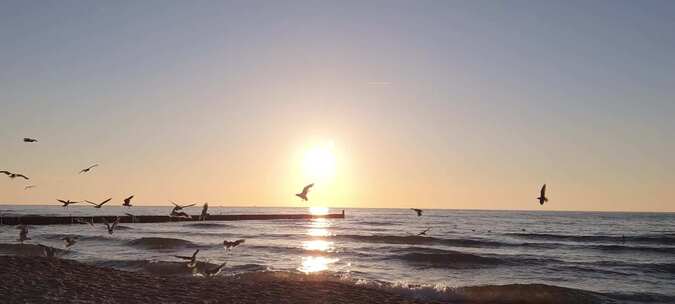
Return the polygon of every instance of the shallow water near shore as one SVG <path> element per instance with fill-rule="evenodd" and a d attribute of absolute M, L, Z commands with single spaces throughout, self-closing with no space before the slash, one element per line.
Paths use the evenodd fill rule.
<path fill-rule="evenodd" d="M 228 262 L 225 274 L 257 275 L 261 272 L 276 271 L 294 276 L 313 273 L 362 284 L 380 285 L 419 298 L 438 300 L 475 299 L 496 294 L 525 297 L 533 292 L 566 293 L 585 291 L 600 302 L 639 303 L 675 303 L 675 214 L 655 213 L 557 212 L 447 210 L 427 210 L 420 218 L 408 209 L 346 209 L 346 219 L 295 220 L 157 223 L 125 223 L 111 236 L 103 226 L 73 225 L 31 226 L 27 244 L 44 244 L 64 249 L 61 238 L 67 235 L 80 237 L 78 243 L 62 253 L 64 258 L 120 269 L 170 275 L 192 275 L 173 255 L 190 255 L 198 248 L 200 260 L 215 264 Z M 99 209 L 77 206 L 66 209 L 56 206 L 24 206 L 2 205 L 0 209 L 2 215 L 71 215 L 75 217 L 94 215 L 123 215 L 125 211 L 138 215 L 167 214 L 171 207 L 134 207 L 129 210 L 116 206 Z M 210 207 L 210 214 L 307 213 L 307 208 L 234 208 Z M 29 254 L 30 250 L 14 245 L 19 232 L 10 226 L 0 226 L 0 254 Z M 229 252 L 223 249 L 222 240 L 246 239 L 245 243 Z M 431 227 L 426 236 L 416 236 L 421 230 Z M 187 208 L 188 213 L 197 214 L 200 208 Z"/>

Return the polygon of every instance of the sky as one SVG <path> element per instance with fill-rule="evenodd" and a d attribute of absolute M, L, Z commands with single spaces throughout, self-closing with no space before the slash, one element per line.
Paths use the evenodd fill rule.
<path fill-rule="evenodd" d="M 0 177 L 0 203 L 57 204 L 56 199 L 101 201 L 112 196 L 115 204 L 133 193 L 139 205 L 178 202 L 206 202 L 227 206 L 333 206 L 337 207 L 640 211 L 675 211 L 675 1 L 150 1 L 0 1 L 0 170 L 25 173 L 31 181 Z M 549 202 L 541 207 L 536 200 L 542 183 L 547 183 Z M 308 203 L 294 196 L 305 185 L 314 182 Z M 85 175 L 77 172 L 94 163 L 101 165 Z M 22 137 L 37 137 L 38 143 L 22 143 Z M 27 184 L 38 186 L 24 191 Z"/>

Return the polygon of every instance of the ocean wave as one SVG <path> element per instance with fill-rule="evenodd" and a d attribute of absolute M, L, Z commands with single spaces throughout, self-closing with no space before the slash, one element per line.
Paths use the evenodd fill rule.
<path fill-rule="evenodd" d="M 388 226 L 401 225 L 398 223 L 392 222 L 388 222 L 370 221 L 362 221 L 364 222 L 360 222 L 357 224 L 372 226 Z"/>
<path fill-rule="evenodd" d="M 465 253 L 456 251 L 427 248 L 410 247 L 412 248 L 395 249 L 391 252 L 396 253 L 387 257 L 391 259 L 401 260 L 418 266 L 459 269 L 464 268 L 474 268 L 507 264 L 505 260 L 499 258 L 483 256 L 469 253 Z"/>
<path fill-rule="evenodd" d="M 34 244 L 16 244 L 0 243 L 0 255 L 6 255 L 27 256 L 31 257 L 40 256 L 45 256 L 44 250 L 41 246 Z M 55 256 L 61 256 L 65 255 L 70 251 L 60 249 L 55 247 Z"/>
<path fill-rule="evenodd" d="M 423 236 L 409 235 L 405 236 L 387 235 L 337 235 L 332 237 L 335 238 L 358 242 L 371 243 L 401 244 L 414 245 L 442 245 L 460 247 L 492 247 L 515 246 L 519 246 L 519 244 L 512 244 L 493 241 L 468 239 L 455 239 L 439 238 Z"/>
<path fill-rule="evenodd" d="M 218 223 L 190 223 L 183 226 L 188 227 L 206 229 L 227 228 L 236 228 L 236 226 L 226 224 Z"/>
<path fill-rule="evenodd" d="M 130 271 L 143 272 L 159 275 L 170 276 L 190 276 L 193 274 L 193 270 L 187 266 L 187 262 L 171 261 L 138 260 L 107 260 L 105 261 L 98 261 L 94 263 L 96 266 L 103 267 L 107 267 Z M 203 266 L 214 267 L 218 264 L 204 262 L 200 261 L 199 264 Z"/>
<path fill-rule="evenodd" d="M 603 242 L 626 243 L 628 242 L 635 243 L 666 245 L 675 245 L 675 236 L 668 234 L 649 235 L 631 236 L 619 236 L 597 235 L 568 235 L 537 233 L 508 233 L 505 235 L 510 235 L 516 237 L 529 239 L 561 241 L 582 242 Z"/>
<path fill-rule="evenodd" d="M 127 245 L 138 248 L 155 250 L 158 249 L 167 249 L 190 248 L 197 248 L 197 245 L 189 241 L 181 239 L 170 238 L 152 237 L 142 237 L 144 238 L 135 239 L 128 242 L 127 241 Z"/>

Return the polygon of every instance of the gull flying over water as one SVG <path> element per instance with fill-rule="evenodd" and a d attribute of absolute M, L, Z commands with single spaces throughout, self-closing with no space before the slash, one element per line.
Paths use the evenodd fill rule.
<path fill-rule="evenodd" d="M 423 231 L 417 234 L 417 236 L 427 235 L 426 234 L 427 232 L 431 230 L 431 228 L 428 228 Z"/>
<path fill-rule="evenodd" d="M 312 183 L 303 188 L 302 192 L 300 193 L 294 194 L 299 197 L 305 201 L 309 200 L 308 199 L 307 196 L 310 189 L 310 188 L 314 186 L 314 184 Z"/>
<path fill-rule="evenodd" d="M 27 240 L 31 240 L 32 239 L 28 237 L 28 227 L 25 225 L 22 224 L 18 226 L 15 228 L 20 230 L 19 235 L 19 239 L 16 240 L 22 243 Z"/>
<path fill-rule="evenodd" d="M 172 201 L 171 202 L 174 206 L 175 204 L 174 211 L 179 211 L 185 208 L 191 207 L 196 205 L 196 203 L 186 205 L 182 205 L 182 206 Z"/>
<path fill-rule="evenodd" d="M 421 209 L 411 208 L 411 210 L 415 211 L 417 214 L 417 216 L 421 216 L 423 212 L 423 210 Z"/>
<path fill-rule="evenodd" d="M 27 180 L 29 180 L 30 179 L 26 176 L 22 174 L 9 172 L 10 171 L 0 171 L 1 174 L 4 174 L 8 176 L 9 178 L 13 179 L 18 177 L 23 178 Z"/>
<path fill-rule="evenodd" d="M 545 194 L 546 190 L 546 184 L 544 184 L 541 189 L 540 191 L 540 195 L 537 199 L 539 200 L 540 205 L 543 205 L 546 201 L 547 203 L 548 199 Z"/>
<path fill-rule="evenodd" d="M 226 265 L 227 262 L 225 262 L 214 268 L 208 269 L 208 268 L 204 270 L 203 275 L 207 277 L 212 277 L 217 275 L 221 272 L 222 268 Z"/>
<path fill-rule="evenodd" d="M 77 242 L 76 237 L 73 237 L 67 236 L 62 238 L 63 242 L 64 241 L 65 248 L 68 248 L 72 246 Z"/>
<path fill-rule="evenodd" d="M 122 206 L 127 207 L 132 207 L 131 200 L 132 199 L 134 198 L 134 195 L 131 195 L 131 196 L 125 199 L 124 200 L 124 204 L 123 202 Z"/>
<path fill-rule="evenodd" d="M 208 203 L 204 203 L 201 214 L 199 218 L 200 221 L 205 221 L 209 215 L 208 210 Z"/>
<path fill-rule="evenodd" d="M 224 248 L 228 251 L 230 251 L 232 247 L 233 248 L 245 242 L 245 240 L 243 239 L 237 239 L 239 240 L 231 241 L 225 240 L 223 243 Z"/>
<path fill-rule="evenodd" d="M 75 201 L 65 200 L 65 201 L 60 199 L 56 199 L 63 204 L 62 207 L 66 208 L 70 205 L 73 204 L 75 204 L 80 203 Z"/>
<path fill-rule="evenodd" d="M 23 142 L 30 143 L 38 142 L 38 140 L 33 138 L 23 138 Z"/>
<path fill-rule="evenodd" d="M 93 205 L 95 209 L 96 208 L 99 209 L 105 204 L 109 202 L 112 198 L 110 198 L 98 204 L 94 203 L 90 201 L 85 200 L 85 202 L 86 202 Z"/>
<path fill-rule="evenodd" d="M 197 261 L 196 257 L 200 250 L 198 248 L 193 254 L 192 256 L 183 256 L 175 255 L 174 257 L 189 261 L 187 264 L 188 269 L 189 268 L 193 268 L 196 267 L 197 263 Z"/>
<path fill-rule="evenodd" d="M 93 165 L 81 170 L 78 174 L 87 173 L 94 168 L 100 165 L 96 164 L 95 164 Z"/>
<path fill-rule="evenodd" d="M 180 211 L 177 211 L 182 209 L 182 207 L 178 206 L 177 206 L 173 208 L 169 216 L 172 218 L 180 218 L 191 219 L 192 217 L 188 214 L 184 212 Z"/>
<path fill-rule="evenodd" d="M 109 234 L 113 235 L 114 230 L 119 223 L 120 219 L 119 215 L 111 225 L 104 216 L 103 220 Z"/>

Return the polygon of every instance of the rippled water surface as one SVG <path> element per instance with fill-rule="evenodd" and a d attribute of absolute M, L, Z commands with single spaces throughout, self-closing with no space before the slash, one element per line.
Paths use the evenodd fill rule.
<path fill-rule="evenodd" d="M 206 222 L 154 223 L 121 224 L 121 228 L 110 236 L 102 225 L 31 226 L 29 235 L 33 244 L 40 243 L 63 248 L 62 237 L 66 235 L 79 236 L 79 242 L 65 253 L 64 257 L 129 270 L 143 270 L 157 273 L 176 274 L 187 271 L 173 255 L 190 255 L 198 248 L 201 259 L 213 263 L 228 262 L 227 274 L 273 270 L 303 273 L 325 272 L 363 282 L 381 282 L 404 286 L 429 286 L 441 291 L 445 287 L 514 284 L 543 284 L 599 292 L 622 302 L 645 303 L 652 302 L 675 303 L 675 214 L 639 213 L 620 213 L 428 210 L 420 218 L 407 209 L 347 209 L 345 219 Z M 105 207 L 100 210 L 82 206 L 72 207 L 68 210 L 53 206 L 6 206 L 0 206 L 2 216 L 34 214 L 84 216 L 91 215 L 122 215 L 125 211 L 138 215 L 167 214 L 170 207 L 133 207 L 130 211 L 119 207 Z M 308 209 L 286 208 L 225 208 L 211 207 L 210 214 L 307 213 Z M 18 231 L 8 226 L 1 226 L 0 242 L 4 244 L 16 243 Z M 222 247 L 223 239 L 234 240 L 241 238 L 246 239 L 245 243 L 228 253 Z M 427 228 L 432 228 L 425 237 L 415 235 Z M 187 210 L 195 215 L 200 212 L 197 206 Z M 0 253 L 11 254 L 10 249 L 2 247 Z"/>

